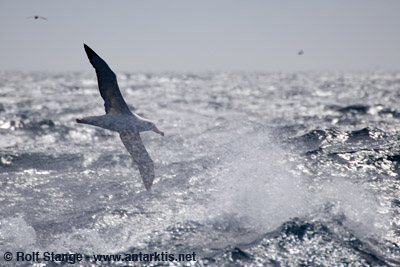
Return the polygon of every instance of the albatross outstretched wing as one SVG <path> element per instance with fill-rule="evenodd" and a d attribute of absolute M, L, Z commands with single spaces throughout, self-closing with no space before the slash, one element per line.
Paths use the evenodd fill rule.
<path fill-rule="evenodd" d="M 141 139 L 139 132 L 121 132 L 120 137 L 125 147 L 131 155 L 133 159 L 137 165 L 145 187 L 148 190 L 150 190 L 155 176 L 154 173 L 154 164 L 148 153 L 145 148 Z"/>
<path fill-rule="evenodd" d="M 105 109 L 106 113 L 130 113 L 130 111 L 120 92 L 115 74 L 109 67 L 106 62 L 95 53 L 91 48 L 84 44 L 84 47 L 91 64 L 92 64 L 96 71 L 100 93 L 105 102 Z"/>

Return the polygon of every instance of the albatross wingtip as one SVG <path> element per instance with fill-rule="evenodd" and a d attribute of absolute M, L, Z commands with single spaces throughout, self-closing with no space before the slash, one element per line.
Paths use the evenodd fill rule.
<path fill-rule="evenodd" d="M 87 55 L 89 59 L 90 61 L 95 54 L 96 56 L 96 54 L 90 47 L 85 44 L 84 43 L 84 48 Z"/>

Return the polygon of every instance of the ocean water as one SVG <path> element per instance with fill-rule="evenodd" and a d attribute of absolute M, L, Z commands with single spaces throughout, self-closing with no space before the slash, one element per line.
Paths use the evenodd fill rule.
<path fill-rule="evenodd" d="M 133 111 L 154 121 L 165 137 L 148 132 L 142 134 L 143 141 L 155 163 L 156 180 L 151 191 L 146 192 L 136 168 L 116 133 L 74 122 L 77 117 L 104 114 L 103 102 L 99 94 L 94 73 L 41 73 L 1 72 L 0 80 L 0 265 L 19 266 L 305 266 L 400 266 L 400 73 L 158 73 L 148 74 L 118 73 L 118 79 L 123 96 Z M 141 253 L 146 254 L 156 253 L 175 254 L 195 254 L 191 261 L 96 261 L 93 255 L 131 255 Z M 43 260 L 44 252 L 82 254 L 83 260 L 75 263 Z M 17 258 L 17 252 L 26 254 L 39 253 L 39 259 Z M 7 251 L 15 256 L 8 262 L 3 259 Z"/>

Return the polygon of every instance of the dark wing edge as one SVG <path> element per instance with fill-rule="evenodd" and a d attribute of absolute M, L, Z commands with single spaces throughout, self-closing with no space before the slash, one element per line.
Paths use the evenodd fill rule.
<path fill-rule="evenodd" d="M 143 182 L 146 190 L 150 190 L 153 183 L 155 177 L 154 170 L 154 164 L 143 144 L 139 132 L 121 132 L 120 135 L 121 140 L 125 147 L 127 149 L 134 161 L 137 165 Z"/>
<path fill-rule="evenodd" d="M 88 46 L 84 43 L 84 48 L 90 62 L 95 69 L 98 81 L 99 90 L 102 97 L 105 102 L 104 104 L 106 113 L 129 113 L 130 111 L 121 94 L 120 90 L 118 86 L 117 79 L 115 74 L 104 60 L 99 56 Z"/>

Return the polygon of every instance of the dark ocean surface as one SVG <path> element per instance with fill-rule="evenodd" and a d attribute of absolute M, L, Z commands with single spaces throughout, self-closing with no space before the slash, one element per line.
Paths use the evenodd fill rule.
<path fill-rule="evenodd" d="M 142 133 L 142 138 L 155 164 L 156 179 L 151 192 L 146 192 L 136 168 L 116 133 L 75 122 L 76 117 L 104 114 L 103 102 L 97 88 L 95 73 L 40 73 L 0 72 L 0 265 L 19 266 L 127 266 L 131 265 L 198 266 L 400 266 L 400 73 L 211 73 L 193 74 L 167 73 L 145 74 L 117 73 L 122 95 L 133 111 L 154 121 L 165 137 L 150 132 Z M 125 261 L 96 262 L 93 255 L 102 254 L 139 254 L 165 253 L 177 255 L 183 253 L 196 255 L 196 261 L 129 262 Z M 33 252 L 80 253 L 85 258 L 76 264 L 43 261 L 16 261 L 17 252 L 28 254 Z M 7 263 L 3 256 L 5 252 L 13 252 L 14 259 Z"/>

